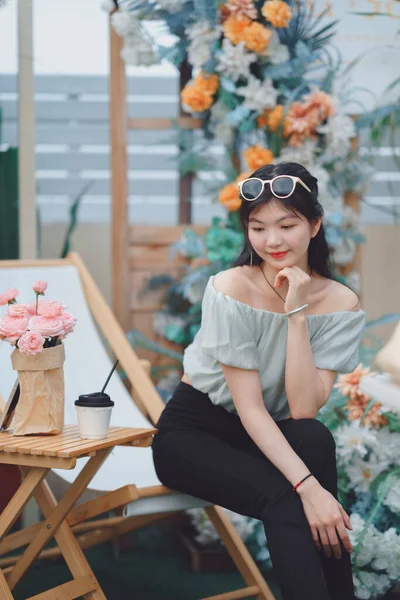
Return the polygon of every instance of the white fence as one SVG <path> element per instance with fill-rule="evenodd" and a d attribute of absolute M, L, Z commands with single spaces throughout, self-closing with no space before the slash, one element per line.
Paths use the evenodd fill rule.
<path fill-rule="evenodd" d="M 104 76 L 37 75 L 35 79 L 37 198 L 42 222 L 63 222 L 67 220 L 69 206 L 76 196 L 90 183 L 81 205 L 79 216 L 80 222 L 108 222 L 111 214 L 110 199 L 108 93 L 108 79 Z M 177 140 L 174 131 L 138 131 L 128 131 L 129 189 L 129 215 L 132 223 L 173 224 L 177 222 L 178 204 Z M 145 76 L 127 78 L 128 117 L 175 117 L 178 112 L 178 76 Z M 366 198 L 367 202 L 389 209 L 392 205 L 400 208 L 400 174 L 394 161 L 392 148 L 389 144 L 379 149 L 376 161 L 377 171 Z M 0 78 L 0 106 L 3 112 L 2 143 L 16 145 L 18 140 L 17 106 L 18 100 L 17 77 L 3 74 Z M 223 215 L 224 211 L 216 201 L 211 187 L 216 178 L 223 177 L 222 172 L 203 173 L 193 184 L 193 223 L 209 223 L 213 215 Z M 363 204 L 362 212 L 364 223 L 392 223 L 391 215 Z M 221 154 L 216 144 L 210 144 L 210 153 L 215 155 L 216 164 L 220 166 Z M 361 138 L 361 152 L 369 152 L 368 143 Z"/>

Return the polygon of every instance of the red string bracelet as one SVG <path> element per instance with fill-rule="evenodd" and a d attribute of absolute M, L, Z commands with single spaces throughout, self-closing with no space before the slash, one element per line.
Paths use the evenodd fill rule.
<path fill-rule="evenodd" d="M 312 474 L 311 472 L 299 482 L 293 487 L 293 491 L 296 491 L 299 486 L 307 479 L 312 476 L 313 476 L 313 472 Z"/>

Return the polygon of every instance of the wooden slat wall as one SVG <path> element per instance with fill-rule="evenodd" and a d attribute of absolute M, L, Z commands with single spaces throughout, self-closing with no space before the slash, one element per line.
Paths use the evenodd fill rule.
<path fill-rule="evenodd" d="M 130 242 L 129 261 L 131 294 L 130 299 L 130 327 L 138 329 L 150 339 L 156 341 L 164 346 L 181 352 L 182 348 L 159 337 L 153 330 L 153 314 L 160 309 L 163 291 L 155 291 L 142 296 L 142 292 L 150 278 L 159 274 L 169 274 L 176 276 L 185 265 L 185 261 L 177 254 L 172 261 L 170 257 L 170 245 L 178 240 L 188 225 L 177 225 L 170 227 L 131 227 L 130 232 Z M 140 357 L 149 359 L 154 366 L 173 362 L 169 358 L 160 356 L 147 350 L 139 350 Z M 189 226 L 200 234 L 205 234 L 206 226 Z"/>
<path fill-rule="evenodd" d="M 69 204 L 88 182 L 93 182 L 81 206 L 80 217 L 81 222 L 110 222 L 109 124 L 108 115 L 108 81 L 106 76 L 36 75 L 35 80 L 36 141 L 36 173 L 37 193 L 42 223 L 67 222 Z M 176 165 L 177 147 L 174 132 L 166 130 L 127 130 L 129 191 L 129 214 L 132 223 L 174 225 L 177 221 L 177 204 L 179 181 Z M 177 117 L 179 113 L 178 91 L 179 87 L 179 72 L 175 75 L 126 77 L 128 117 L 156 119 L 162 117 Z M 400 174 L 394 160 L 392 144 L 388 141 L 378 151 L 376 161 L 377 173 L 367 195 L 369 201 L 387 206 L 400 201 Z M 17 117 L 18 91 L 16 77 L 12 75 L 0 75 L 0 100 L 3 110 L 2 142 L 16 145 L 18 132 Z M 207 224 L 214 215 L 223 215 L 223 210 L 215 202 L 215 195 L 209 187 L 210 179 L 203 175 L 201 179 L 193 182 L 193 223 Z M 362 215 L 366 223 L 391 223 L 391 217 L 374 209 L 362 206 Z M 210 143 L 209 147 L 221 176 L 223 167 L 221 149 L 217 143 Z M 369 152 L 369 143 L 362 134 L 360 141 L 360 152 Z M 194 140 L 198 139 L 200 132 L 193 132 Z"/>

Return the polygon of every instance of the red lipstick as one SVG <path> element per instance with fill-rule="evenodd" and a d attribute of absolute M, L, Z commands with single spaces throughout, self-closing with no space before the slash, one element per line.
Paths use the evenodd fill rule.
<path fill-rule="evenodd" d="M 283 258 L 289 252 L 287 251 L 283 252 L 277 253 L 270 253 L 270 257 L 271 256 L 276 259 Z"/>

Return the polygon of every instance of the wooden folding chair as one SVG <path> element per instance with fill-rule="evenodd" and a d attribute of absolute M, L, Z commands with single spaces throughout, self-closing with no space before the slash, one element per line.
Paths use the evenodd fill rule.
<path fill-rule="evenodd" d="M 135 353 L 80 257 L 73 252 L 64 260 L 0 261 L 0 288 L 17 287 L 20 291 L 20 300 L 26 302 L 32 300 L 31 284 L 37 279 L 48 280 L 47 298 L 61 300 L 78 319 L 74 333 L 65 339 L 66 361 L 64 366 L 66 396 L 65 405 L 66 423 L 73 424 L 77 422 L 74 400 L 81 394 L 99 390 L 112 364 L 111 352 L 117 357 L 132 386 L 132 398 L 117 373 L 111 378 L 107 391 L 115 402 L 110 425 L 149 428 L 156 423 L 164 405 L 143 364 Z M 138 448 L 133 451 L 130 447 L 118 446 L 102 465 L 91 482 L 86 501 L 76 506 L 67 519 L 82 548 L 87 548 L 189 508 L 202 507 L 215 527 L 247 585 L 242 589 L 210 597 L 204 600 L 230 600 L 254 596 L 259 600 L 274 600 L 274 596 L 243 542 L 221 507 L 215 506 L 196 498 L 168 489 L 159 482 L 155 472 L 150 448 Z M 16 556 L 3 556 L 27 544 L 34 538 L 38 525 L 33 525 L 22 530 L 8 535 L 0 544 L 0 567 L 15 564 Z M 0 392 L 6 399 L 17 375 L 12 371 L 10 359 L 11 346 L 3 343 L 0 347 L 1 374 Z M 88 460 L 83 458 L 73 471 L 52 469 L 52 475 L 65 485 L 71 485 Z M 39 557 L 57 556 L 57 547 L 43 550 Z M 95 518 L 117 509 L 124 511 L 122 516 Z"/>

